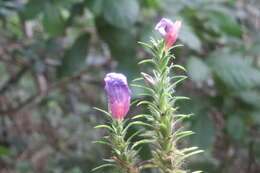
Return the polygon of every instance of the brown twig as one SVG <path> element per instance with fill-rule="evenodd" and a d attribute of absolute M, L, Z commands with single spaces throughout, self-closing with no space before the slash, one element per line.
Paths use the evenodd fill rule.
<path fill-rule="evenodd" d="M 4 84 L 0 90 L 0 95 L 1 95 L 8 90 L 10 86 L 17 83 L 22 76 L 22 75 L 28 71 L 28 67 L 26 66 L 23 67 L 14 75 L 10 77 L 8 81 Z"/>
<path fill-rule="evenodd" d="M 84 70 L 83 70 L 79 73 L 78 74 L 61 80 L 53 84 L 47 88 L 46 92 L 42 93 L 43 92 L 39 92 L 31 96 L 17 106 L 15 107 L 11 107 L 4 110 L 0 110 L 0 114 L 5 114 L 16 113 L 22 110 L 31 104 L 33 105 L 37 105 L 43 101 L 49 94 L 57 89 L 62 88 L 68 84 L 74 81 L 80 80 L 83 75 L 89 71 L 86 69 Z M 103 84 L 100 80 L 88 79 L 86 81 L 87 83 L 96 85 L 102 88 Z"/>

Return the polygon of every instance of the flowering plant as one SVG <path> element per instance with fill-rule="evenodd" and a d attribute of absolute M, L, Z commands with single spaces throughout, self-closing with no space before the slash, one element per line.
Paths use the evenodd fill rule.
<path fill-rule="evenodd" d="M 150 100 L 142 100 L 136 105 L 138 106 L 143 104 L 147 106 L 149 113 L 134 116 L 129 124 L 125 126 L 124 118 L 129 109 L 130 99 L 130 91 L 127 85 L 126 79 L 122 74 L 112 73 L 108 74 L 105 79 L 106 84 L 105 89 L 108 96 L 110 113 L 100 110 L 111 117 L 113 117 L 110 126 L 105 125 L 97 126 L 106 128 L 110 131 L 110 135 L 108 139 L 109 143 L 101 142 L 110 145 L 114 152 L 114 156 L 107 161 L 118 163 L 119 169 L 122 173 L 136 173 L 142 169 L 148 167 L 155 167 L 162 173 L 185 173 L 190 171 L 184 169 L 184 161 L 190 156 L 203 152 L 196 147 L 179 148 L 179 140 L 194 133 L 191 131 L 186 131 L 179 127 L 179 123 L 184 119 L 191 116 L 177 113 L 176 101 L 187 98 L 174 95 L 174 90 L 177 85 L 187 77 L 183 75 L 170 75 L 177 68 L 185 71 L 185 68 L 177 64 L 171 63 L 175 56 L 170 52 L 180 45 L 173 46 L 177 39 L 181 25 L 180 21 L 173 22 L 168 19 L 164 18 L 156 25 L 155 29 L 159 31 L 164 38 L 159 40 L 151 39 L 152 45 L 140 42 L 140 44 L 149 49 L 153 53 L 153 58 L 143 60 L 138 64 L 150 64 L 154 66 L 153 74 L 141 73 L 142 77 L 135 79 L 134 82 L 144 81 L 146 85 L 138 84 L 133 84 L 133 86 L 141 88 L 146 92 L 141 94 L 150 97 Z M 131 138 L 139 134 L 138 132 L 126 140 L 125 137 L 128 128 L 133 125 L 142 125 L 149 126 L 149 130 L 146 129 L 142 134 L 144 138 L 131 145 Z M 138 161 L 138 154 L 135 148 L 147 142 L 151 147 L 152 159 L 144 161 Z M 147 122 L 137 121 L 141 118 L 145 118 Z M 195 171 L 197 173 L 202 171 Z"/>
<path fill-rule="evenodd" d="M 96 108 L 98 110 L 104 113 L 109 118 L 110 122 L 108 125 L 100 125 L 95 128 L 105 128 L 110 131 L 109 135 L 105 136 L 103 140 L 95 142 L 110 146 L 113 152 L 113 156 L 109 159 L 105 160 L 111 163 L 102 165 L 92 170 L 95 170 L 104 167 L 111 166 L 115 166 L 119 172 L 126 173 L 137 173 L 137 168 L 134 167 L 137 162 L 137 153 L 130 144 L 131 138 L 137 135 L 137 133 L 133 135 L 125 141 L 125 138 L 128 128 L 137 123 L 141 124 L 143 123 L 136 121 L 128 124 L 123 120 L 128 112 L 130 105 L 131 92 L 129 88 L 127 82 L 127 78 L 123 74 L 117 73 L 108 73 L 105 78 L 105 90 L 107 94 L 108 98 L 108 106 L 109 112 Z"/>

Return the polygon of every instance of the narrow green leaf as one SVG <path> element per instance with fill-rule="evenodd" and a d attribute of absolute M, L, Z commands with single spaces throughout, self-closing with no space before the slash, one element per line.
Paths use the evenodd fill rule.
<path fill-rule="evenodd" d="M 136 105 L 139 106 L 143 104 L 146 104 L 152 107 L 157 110 L 158 110 L 158 109 L 157 105 L 149 101 L 147 101 L 145 100 L 140 102 Z"/>
<path fill-rule="evenodd" d="M 137 100 L 132 101 L 130 105 L 131 106 L 132 106 L 138 103 L 139 102 L 141 101 L 139 99 L 135 99 Z"/>
<path fill-rule="evenodd" d="M 136 77 L 133 81 L 132 79 L 132 82 L 136 82 L 141 81 L 144 79 L 141 77 L 137 78 Z"/>
<path fill-rule="evenodd" d="M 192 131 L 183 131 L 176 133 L 176 136 L 180 136 L 188 134 L 189 135 L 190 134 L 194 134 L 194 132 Z"/>
<path fill-rule="evenodd" d="M 195 172 L 191 172 L 194 173 L 203 173 L 203 171 L 193 171 Z"/>
<path fill-rule="evenodd" d="M 172 84 L 171 85 L 169 89 L 169 90 L 174 89 L 177 85 L 178 84 L 184 80 L 188 78 L 187 77 L 186 75 L 185 77 L 183 77 L 179 79 Z"/>
<path fill-rule="evenodd" d="M 179 44 L 175 45 L 170 49 L 174 49 L 179 47 L 183 47 L 185 45 Z"/>
<path fill-rule="evenodd" d="M 172 115 L 176 118 L 177 118 L 174 122 L 175 124 L 179 123 L 185 119 L 191 118 L 190 117 L 194 114 L 190 114 L 184 115 L 180 114 L 178 115 Z"/>
<path fill-rule="evenodd" d="M 172 57 L 172 55 L 167 55 L 167 56 L 161 59 L 159 63 L 160 70 L 161 69 L 162 69 L 166 67 L 167 67 L 167 66 L 169 62 Z"/>
<path fill-rule="evenodd" d="M 111 146 L 111 144 L 105 141 L 93 141 L 93 143 L 97 144 L 101 144 Z"/>
<path fill-rule="evenodd" d="M 154 97 L 150 95 L 152 94 L 147 93 L 141 93 L 139 94 L 138 95 L 138 96 L 147 97 Z"/>
<path fill-rule="evenodd" d="M 130 136 L 127 140 L 127 141 L 125 142 L 130 143 L 131 140 L 135 137 L 144 132 L 142 131 L 144 130 L 139 130 L 137 131 Z"/>
<path fill-rule="evenodd" d="M 189 97 L 179 96 L 175 96 L 174 99 L 175 101 L 182 100 L 190 100 L 190 98 Z"/>
<path fill-rule="evenodd" d="M 111 131 L 114 131 L 113 128 L 109 127 L 111 126 L 105 125 L 98 125 L 93 128 L 105 128 Z"/>
<path fill-rule="evenodd" d="M 183 75 L 175 75 L 177 76 L 173 75 L 175 76 L 171 77 L 171 81 L 174 81 L 176 79 L 185 78 L 186 80 L 187 76 Z"/>
<path fill-rule="evenodd" d="M 136 42 L 139 44 L 149 49 L 153 50 L 153 46 L 147 43 L 141 42 Z"/>
<path fill-rule="evenodd" d="M 105 164 L 101 165 L 91 170 L 91 171 L 95 171 L 102 168 L 109 167 L 115 167 L 115 165 L 113 164 Z"/>
<path fill-rule="evenodd" d="M 153 128 L 153 126 L 149 124 L 145 123 L 141 121 L 135 121 L 131 122 L 124 128 L 123 133 L 126 133 L 128 129 L 134 125 L 138 125 L 145 126 Z"/>
<path fill-rule="evenodd" d="M 135 120 L 136 119 L 149 117 L 151 115 L 147 114 L 140 114 L 138 115 L 137 115 L 131 118 L 131 119 Z"/>
<path fill-rule="evenodd" d="M 157 65 L 154 61 L 153 59 L 147 59 L 143 60 L 138 63 L 139 65 L 147 63 L 149 63 L 155 66 Z"/>
<path fill-rule="evenodd" d="M 133 149 L 142 144 L 147 144 L 155 142 L 153 141 L 155 140 L 148 139 L 144 139 L 139 141 L 134 143 L 131 147 L 131 149 Z"/>
<path fill-rule="evenodd" d="M 185 132 L 180 132 L 176 134 L 177 138 L 176 137 L 175 141 L 178 141 L 183 138 L 187 136 L 189 136 L 195 133 L 191 131 L 183 131 Z"/>
<path fill-rule="evenodd" d="M 174 117 L 183 119 L 184 118 L 189 118 L 195 114 L 175 114 Z"/>
<path fill-rule="evenodd" d="M 108 112 L 102 109 L 95 107 L 92 108 L 103 113 L 105 114 L 103 115 L 106 115 L 109 119 L 112 118 L 111 114 Z"/>
<path fill-rule="evenodd" d="M 189 152 L 195 150 L 199 149 L 197 148 L 199 147 L 192 147 L 188 148 L 185 148 L 180 151 L 184 153 Z"/>
<path fill-rule="evenodd" d="M 173 70 L 175 68 L 182 70 L 186 72 L 186 70 L 183 66 L 175 64 L 176 65 L 172 65 Z"/>
<path fill-rule="evenodd" d="M 181 160 L 184 160 L 194 155 L 204 152 L 203 150 L 198 150 L 193 152 L 183 155 L 185 156 L 182 156 Z"/>

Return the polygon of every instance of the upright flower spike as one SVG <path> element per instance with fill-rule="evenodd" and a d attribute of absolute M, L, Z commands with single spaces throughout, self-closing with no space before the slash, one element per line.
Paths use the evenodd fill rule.
<path fill-rule="evenodd" d="M 191 172 L 185 169 L 185 162 L 189 157 L 204 151 L 198 149 L 198 147 L 190 147 L 186 148 L 179 144 L 181 139 L 194 133 L 191 131 L 186 131 L 179 127 L 179 124 L 191 115 L 181 114 L 177 110 L 176 101 L 183 98 L 175 95 L 174 90 L 178 83 L 186 78 L 186 75 L 171 74 L 175 73 L 175 69 L 178 68 L 185 71 L 185 68 L 179 65 L 173 64 L 175 65 L 170 64 L 174 57 L 169 50 L 176 41 L 181 26 L 181 22 L 177 21 L 174 23 L 168 19 L 164 18 L 156 25 L 155 29 L 159 31 L 164 37 L 164 41 L 151 39 L 152 45 L 145 43 L 141 44 L 143 45 L 154 53 L 154 57 L 151 59 L 141 61 L 140 65 L 145 63 L 149 64 L 152 62 L 154 68 L 152 71 L 151 75 L 141 73 L 146 84 L 146 88 L 137 84 L 136 87 L 145 89 L 145 96 L 150 96 L 149 100 L 144 100 L 139 102 L 138 105 L 144 104 L 147 105 L 148 110 L 146 114 L 139 117 L 145 117 L 152 127 L 150 131 L 144 132 L 146 139 L 145 143 L 149 143 L 151 148 L 152 158 L 148 161 L 151 161 L 151 167 L 157 167 L 157 172 L 164 173 L 182 173 Z M 194 173 L 198 173 L 202 171 L 195 171 Z M 184 96 L 183 99 L 187 99 Z M 138 141 L 139 143 L 143 142 Z"/>
<path fill-rule="evenodd" d="M 173 23 L 170 19 L 164 18 L 162 18 L 156 26 L 155 29 L 157 30 L 164 36 L 166 48 L 169 49 L 176 41 L 178 37 L 181 26 L 181 21 L 178 20 Z"/>
<path fill-rule="evenodd" d="M 106 145 L 108 145 L 111 149 L 111 157 L 105 160 L 110 163 L 100 165 L 91 171 L 95 171 L 102 168 L 109 167 L 113 167 L 114 172 L 123 173 L 139 173 L 140 168 L 136 167 L 139 161 L 138 157 L 138 153 L 135 149 L 133 143 L 132 145 L 131 139 L 139 134 L 139 132 L 132 134 L 129 138 L 127 137 L 128 131 L 130 127 L 139 123 L 139 124 L 142 122 L 133 120 L 131 122 L 123 121 L 125 116 L 128 112 L 130 106 L 131 92 L 129 88 L 127 82 L 127 78 L 123 74 L 119 73 L 109 73 L 104 77 L 105 85 L 105 90 L 108 97 L 108 106 L 109 112 L 101 109 L 95 108 L 98 110 L 109 116 L 109 121 L 105 124 L 96 126 L 95 128 L 104 128 L 108 130 L 107 135 L 102 138 L 103 139 L 95 142 Z M 112 114 L 112 119 L 110 116 Z"/>
<path fill-rule="evenodd" d="M 108 97 L 108 107 L 113 117 L 120 121 L 123 120 L 127 113 L 128 113 L 130 105 L 131 93 L 127 83 L 127 79 L 123 74 L 117 73 L 108 73 L 105 78 L 105 90 Z"/>

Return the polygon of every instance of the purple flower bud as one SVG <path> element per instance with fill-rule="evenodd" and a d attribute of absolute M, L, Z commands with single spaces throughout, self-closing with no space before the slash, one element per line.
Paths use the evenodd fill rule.
<path fill-rule="evenodd" d="M 112 116 L 118 120 L 123 120 L 127 113 L 128 113 L 130 105 L 131 93 L 127 83 L 127 79 L 123 74 L 117 73 L 108 73 L 105 78 L 105 90 L 108 97 L 108 106 L 110 113 L 111 111 Z"/>
<path fill-rule="evenodd" d="M 177 20 L 174 24 L 170 19 L 162 18 L 156 26 L 155 29 L 159 31 L 164 37 L 165 39 L 165 43 L 168 50 L 176 41 L 178 37 L 181 26 L 181 21 L 179 21 Z"/>

